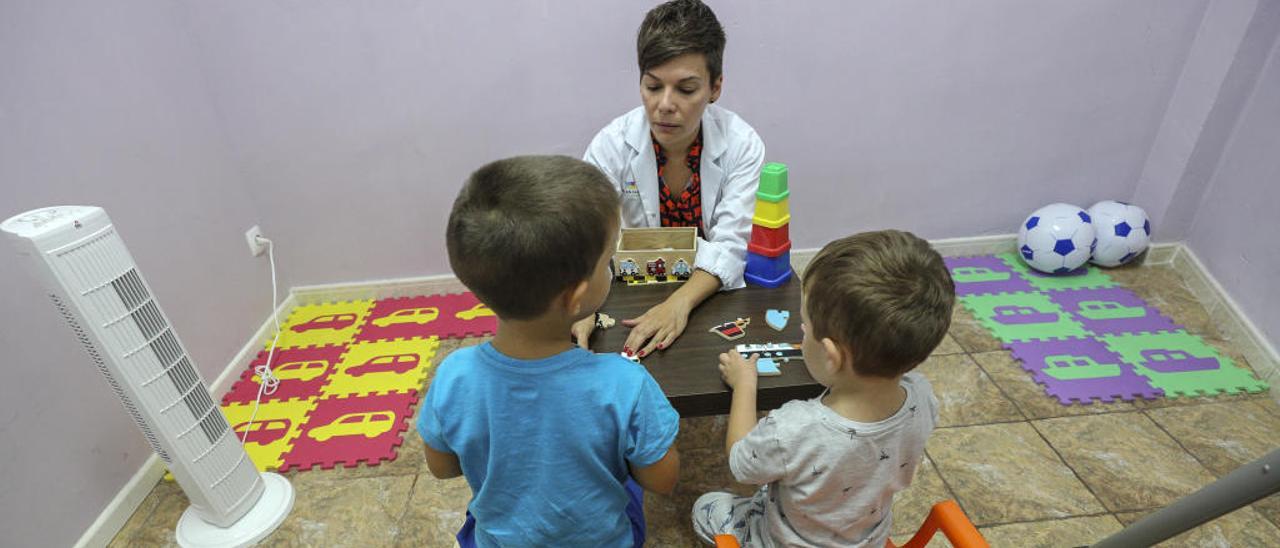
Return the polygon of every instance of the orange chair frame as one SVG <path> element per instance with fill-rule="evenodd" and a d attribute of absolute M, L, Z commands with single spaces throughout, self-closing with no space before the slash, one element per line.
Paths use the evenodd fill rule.
<path fill-rule="evenodd" d="M 941 531 L 955 548 L 990 548 L 988 544 L 955 501 L 945 500 L 934 505 L 924 522 L 913 537 L 900 547 L 891 541 L 886 540 L 886 548 L 924 548 L 937 531 Z M 714 537 L 716 548 L 740 548 L 739 543 L 733 535 L 723 534 Z"/>

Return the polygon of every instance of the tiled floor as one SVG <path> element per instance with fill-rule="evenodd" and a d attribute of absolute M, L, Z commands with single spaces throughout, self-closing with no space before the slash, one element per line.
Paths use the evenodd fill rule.
<path fill-rule="evenodd" d="M 956 499 L 993 546 L 1076 546 L 1091 543 L 1280 446 L 1280 409 L 1269 394 L 1064 407 L 1046 395 L 986 331 L 958 306 L 951 334 L 921 369 L 932 381 L 942 406 L 940 427 L 931 439 L 913 485 L 895 500 L 893 532 L 900 542 L 913 532 L 933 502 Z M 298 494 L 292 515 L 264 544 L 271 546 L 451 546 L 471 492 L 463 480 L 438 481 L 427 474 L 418 435 L 411 428 L 398 460 L 381 466 L 288 474 Z M 725 416 L 683 420 L 678 444 L 682 455 L 681 481 L 674 496 L 645 496 L 651 546 L 695 546 L 688 515 L 694 498 L 707 490 L 728 489 L 747 495 L 753 488 L 733 483 L 722 450 Z M 1141 266 L 1110 271 L 1116 279 L 1241 363 L 1248 363 L 1216 329 L 1208 314 L 1169 266 Z M 1169 541 L 1172 546 L 1280 546 L 1280 497 L 1273 496 Z M 173 545 L 175 522 L 187 504 L 184 494 L 172 483 L 160 482 L 115 539 L 112 546 Z M 478 340 L 446 341 L 439 355 Z M 939 536 L 931 546 L 947 546 Z"/>

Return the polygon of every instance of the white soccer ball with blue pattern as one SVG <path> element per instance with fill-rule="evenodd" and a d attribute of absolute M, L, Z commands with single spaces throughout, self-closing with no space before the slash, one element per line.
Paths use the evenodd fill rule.
<path fill-rule="evenodd" d="M 1151 227 L 1148 216 L 1143 209 L 1137 206 L 1117 201 L 1108 200 L 1095 203 L 1088 211 L 1096 232 L 1097 244 L 1092 255 L 1091 262 L 1100 266 L 1111 267 L 1127 263 L 1147 249 L 1150 243 Z"/>
<path fill-rule="evenodd" d="M 1094 227 L 1088 212 L 1076 206 L 1062 203 L 1055 203 L 1040 208 L 1027 217 L 1019 230 L 1018 243 L 1020 255 L 1028 265 L 1041 272 L 1059 274 L 1071 272 L 1079 268 L 1089 260 L 1096 240 Z"/>

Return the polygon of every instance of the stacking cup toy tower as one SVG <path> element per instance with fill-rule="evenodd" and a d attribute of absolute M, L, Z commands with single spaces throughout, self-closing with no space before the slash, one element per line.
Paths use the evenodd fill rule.
<path fill-rule="evenodd" d="M 749 246 L 744 277 L 748 283 L 766 287 L 777 287 L 788 281 L 792 275 L 789 250 L 791 246 L 788 227 L 790 219 L 789 208 L 788 169 L 784 163 L 769 163 L 762 167 L 753 220 L 752 234 Z"/>

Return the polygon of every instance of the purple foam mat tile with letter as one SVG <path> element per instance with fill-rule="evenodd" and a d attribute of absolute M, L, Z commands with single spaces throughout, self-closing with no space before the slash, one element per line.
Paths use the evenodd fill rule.
<path fill-rule="evenodd" d="M 944 259 L 954 281 L 957 296 L 976 295 L 990 295 L 1003 293 L 1030 292 L 1037 290 L 996 256 L 981 256 L 979 257 L 949 257 Z"/>
<path fill-rule="evenodd" d="M 1097 335 L 1110 335 L 1167 332 L 1179 330 L 1180 326 L 1151 307 L 1141 298 L 1128 289 L 1115 287 L 1092 289 L 1071 289 L 1044 293 L 1088 330 Z"/>
<path fill-rule="evenodd" d="M 1100 341 L 1090 338 L 1075 338 L 1062 340 L 1015 342 L 1005 344 L 1015 358 L 1023 361 L 1023 368 L 1031 373 L 1035 381 L 1044 385 L 1048 394 L 1057 398 L 1064 406 L 1076 403 L 1089 404 L 1095 399 L 1108 402 L 1118 399 L 1130 401 L 1137 397 L 1152 399 L 1165 395 L 1163 390 L 1153 387 L 1147 378 L 1136 373 L 1133 365 L 1125 362 L 1119 354 L 1112 352 Z"/>

